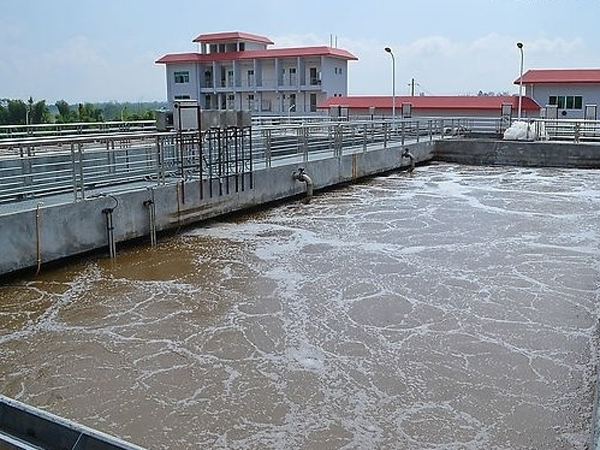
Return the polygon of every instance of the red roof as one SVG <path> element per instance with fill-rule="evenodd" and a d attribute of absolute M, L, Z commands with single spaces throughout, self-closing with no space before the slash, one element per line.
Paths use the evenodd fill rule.
<path fill-rule="evenodd" d="M 514 109 L 518 108 L 518 96 L 396 96 L 396 108 L 400 108 L 403 103 L 411 103 L 414 110 L 500 110 L 503 104 L 511 103 Z M 350 96 L 348 97 L 330 97 L 317 105 L 321 109 L 326 109 L 339 106 L 351 109 L 367 109 L 371 107 L 378 109 L 392 109 L 393 103 L 391 96 Z M 540 107 L 535 101 L 529 97 L 522 97 L 522 110 L 539 111 Z"/>
<path fill-rule="evenodd" d="M 195 53 L 186 53 L 168 54 L 160 58 L 155 62 L 164 64 L 173 63 L 185 63 L 240 60 L 289 57 L 324 56 L 328 56 L 351 60 L 357 60 L 358 58 L 346 50 L 323 46 L 318 47 L 309 47 L 287 48 L 259 50 L 254 50 L 238 52 L 212 53 L 207 54 Z"/>
<path fill-rule="evenodd" d="M 274 44 L 271 40 L 266 37 L 243 32 L 221 32 L 217 33 L 212 33 L 204 34 L 200 35 L 193 40 L 193 42 L 213 42 L 236 41 L 242 40 L 245 41 L 257 42 L 267 44 Z"/>
<path fill-rule="evenodd" d="M 528 84 L 571 84 L 600 83 L 600 69 L 530 69 L 523 76 L 523 83 Z M 520 77 L 513 82 L 518 85 L 520 81 Z"/>

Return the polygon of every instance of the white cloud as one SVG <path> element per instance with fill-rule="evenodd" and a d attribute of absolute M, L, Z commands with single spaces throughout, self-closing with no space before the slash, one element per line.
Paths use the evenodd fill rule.
<path fill-rule="evenodd" d="M 85 70 L 102 70 L 110 67 L 108 60 L 100 54 L 86 36 L 77 36 L 66 41 L 62 46 L 44 54 L 43 57 L 43 64 L 49 67 L 58 66 L 66 69 Z"/>
<path fill-rule="evenodd" d="M 274 47 L 291 47 L 312 46 L 316 46 L 329 45 L 329 39 L 325 40 L 321 37 L 313 33 L 308 33 L 304 34 L 294 34 L 271 37 L 270 39 L 275 43 Z"/>
<path fill-rule="evenodd" d="M 407 95 L 409 91 L 408 84 L 413 76 L 420 87 L 416 90 L 431 95 L 447 95 L 476 94 L 479 90 L 501 92 L 517 92 L 513 82 L 519 75 L 519 52 L 516 46 L 517 39 L 513 36 L 492 33 L 470 40 L 458 40 L 436 35 L 405 41 L 354 40 L 346 37 L 341 38 L 342 47 L 354 53 L 360 60 L 350 63 L 350 95 L 389 95 L 391 90 L 391 63 L 389 55 L 384 52 L 384 47 L 389 46 L 393 49 L 396 60 L 396 95 Z M 536 67 L 575 67 L 594 66 L 594 58 L 581 38 L 568 39 L 562 38 L 549 39 L 541 37 L 525 42 L 525 69 Z"/>

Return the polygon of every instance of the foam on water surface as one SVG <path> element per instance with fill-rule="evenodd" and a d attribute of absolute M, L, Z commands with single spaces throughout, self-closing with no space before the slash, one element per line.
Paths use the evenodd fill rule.
<path fill-rule="evenodd" d="M 441 165 L 417 168 L 412 177 L 394 174 L 320 194 L 309 204 L 292 203 L 224 222 L 202 225 L 159 243 L 155 249 L 139 248 L 119 253 L 117 261 L 90 261 L 43 273 L 39 279 L 0 286 L 0 320 L 1 392 L 151 448 L 336 448 L 469 449 L 584 448 L 589 439 L 597 349 L 600 172 Z"/>

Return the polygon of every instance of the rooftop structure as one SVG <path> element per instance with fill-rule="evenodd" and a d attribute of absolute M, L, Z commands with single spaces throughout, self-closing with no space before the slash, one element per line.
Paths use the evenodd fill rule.
<path fill-rule="evenodd" d="M 400 109 L 403 104 L 410 104 L 411 114 L 417 116 L 500 116 L 504 105 L 510 105 L 511 110 L 516 111 L 518 104 L 518 97 L 514 96 L 395 96 L 396 107 Z M 384 115 L 390 115 L 393 107 L 393 96 L 350 96 L 348 97 L 333 97 L 319 104 L 319 109 L 329 109 L 337 107 L 347 108 L 350 115 L 365 115 L 369 114 Z M 522 108 L 526 116 L 537 117 L 541 106 L 533 99 L 524 96 Z"/>
<path fill-rule="evenodd" d="M 280 114 L 316 112 L 318 103 L 329 97 L 346 96 L 348 83 L 348 61 L 358 59 L 346 50 L 324 46 L 285 48 L 269 48 L 273 43 L 269 38 L 244 32 L 228 32 L 201 34 L 192 41 L 199 43 L 199 52 L 176 53 L 164 55 L 155 62 L 166 65 L 167 97 L 170 104 L 177 100 L 195 99 L 203 109 L 225 109 L 248 110 L 260 113 L 276 113 Z"/>
<path fill-rule="evenodd" d="M 523 74 L 523 84 L 529 84 L 585 84 L 589 83 L 596 84 L 600 84 L 600 69 L 531 69 Z M 519 84 L 520 77 L 515 80 L 514 84 Z"/>

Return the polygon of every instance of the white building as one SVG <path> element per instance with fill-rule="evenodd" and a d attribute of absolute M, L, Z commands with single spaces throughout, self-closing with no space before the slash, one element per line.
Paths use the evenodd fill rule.
<path fill-rule="evenodd" d="M 348 61 L 358 59 L 346 50 L 324 46 L 289 48 L 267 48 L 274 43 L 266 37 L 240 32 L 201 34 L 193 41 L 199 43 L 199 52 L 167 54 L 155 62 L 166 66 L 167 100 L 172 107 L 174 100 L 192 99 L 197 100 L 203 109 L 225 109 L 248 110 L 258 113 L 275 113 L 279 114 L 316 112 L 318 103 L 329 97 L 346 96 L 348 83 Z"/>
<path fill-rule="evenodd" d="M 522 81 L 526 95 L 536 100 L 541 106 L 546 107 L 546 115 L 550 118 L 579 119 L 584 118 L 592 120 L 597 119 L 597 107 L 600 103 L 600 69 L 532 69 L 523 74 Z M 520 84 L 520 77 L 513 83 Z"/>

